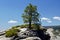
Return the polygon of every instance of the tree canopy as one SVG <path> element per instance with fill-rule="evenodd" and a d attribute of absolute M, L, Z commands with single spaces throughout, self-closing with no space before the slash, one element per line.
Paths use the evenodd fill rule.
<path fill-rule="evenodd" d="M 23 14 L 22 15 L 24 23 L 29 23 L 29 29 L 31 29 L 31 24 L 34 23 L 32 24 L 37 24 L 39 21 L 39 13 L 37 11 L 37 6 L 35 6 L 31 4 L 29 4 L 25 9 Z"/>

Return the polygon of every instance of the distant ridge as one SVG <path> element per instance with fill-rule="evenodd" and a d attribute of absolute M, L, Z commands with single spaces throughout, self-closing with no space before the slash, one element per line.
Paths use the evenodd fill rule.
<path fill-rule="evenodd" d="M 54 26 L 42 26 L 46 28 L 51 28 L 60 30 L 60 25 L 56 25 Z"/>

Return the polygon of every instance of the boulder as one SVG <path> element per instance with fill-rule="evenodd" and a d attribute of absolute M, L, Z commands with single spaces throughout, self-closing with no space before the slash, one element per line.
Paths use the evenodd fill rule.
<path fill-rule="evenodd" d="M 20 39 L 24 39 L 30 37 L 38 37 L 42 40 L 49 40 L 50 39 L 50 35 L 47 33 L 43 31 L 45 30 L 26 30 L 19 32 L 18 35 Z"/>
<path fill-rule="evenodd" d="M 18 36 L 23 37 L 32 37 L 37 36 L 37 31 L 35 30 L 27 30 L 23 32 L 20 32 L 19 31 Z"/>

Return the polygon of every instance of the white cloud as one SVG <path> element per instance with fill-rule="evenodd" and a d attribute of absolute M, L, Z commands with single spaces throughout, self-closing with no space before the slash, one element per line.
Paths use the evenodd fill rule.
<path fill-rule="evenodd" d="M 48 21 L 46 22 L 51 23 L 53 21 Z"/>
<path fill-rule="evenodd" d="M 60 21 L 60 17 L 56 16 L 52 18 L 58 20 Z"/>
<path fill-rule="evenodd" d="M 44 17 L 43 18 L 42 16 L 41 21 L 45 21 L 49 23 L 53 22 L 48 18 Z"/>
<path fill-rule="evenodd" d="M 18 22 L 14 20 L 10 20 L 10 21 L 7 22 L 9 23 L 16 23 Z"/>
<path fill-rule="evenodd" d="M 40 19 L 42 20 L 51 20 L 48 18 L 44 17 L 42 18 Z"/>

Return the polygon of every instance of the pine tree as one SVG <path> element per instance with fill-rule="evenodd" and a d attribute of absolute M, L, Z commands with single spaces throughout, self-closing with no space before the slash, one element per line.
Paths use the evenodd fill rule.
<path fill-rule="evenodd" d="M 25 23 L 29 23 L 29 27 L 27 28 L 31 29 L 31 24 L 34 23 L 35 23 L 35 24 L 39 22 L 39 13 L 37 11 L 37 7 L 31 4 L 29 4 L 25 9 L 23 15 L 22 15 L 24 22 Z"/>

